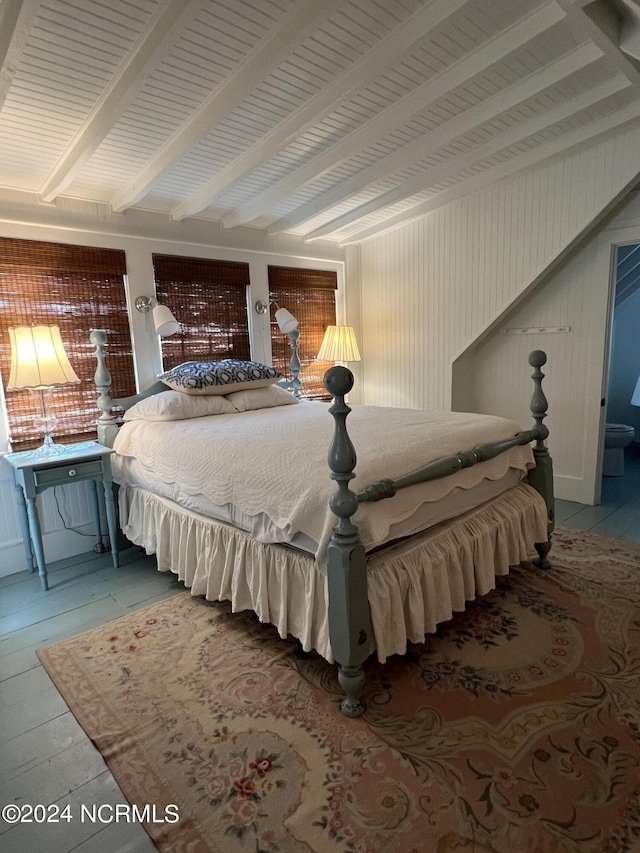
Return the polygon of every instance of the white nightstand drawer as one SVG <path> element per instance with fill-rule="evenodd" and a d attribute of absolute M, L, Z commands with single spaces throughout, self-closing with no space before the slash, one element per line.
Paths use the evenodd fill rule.
<path fill-rule="evenodd" d="M 102 464 L 100 459 L 96 459 L 84 462 L 68 463 L 64 465 L 49 467 L 34 471 L 34 477 L 37 487 L 59 485 L 77 480 L 94 479 L 100 479 L 102 475 Z"/>

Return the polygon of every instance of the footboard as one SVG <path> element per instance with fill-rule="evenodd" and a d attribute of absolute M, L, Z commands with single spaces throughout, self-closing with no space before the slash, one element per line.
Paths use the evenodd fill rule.
<path fill-rule="evenodd" d="M 402 488 L 442 478 L 500 455 L 515 446 L 536 442 L 534 449 L 535 466 L 528 474 L 528 482 L 544 498 L 547 508 L 547 540 L 536 544 L 541 568 L 549 567 L 548 556 L 554 523 L 554 506 L 552 461 L 545 443 L 549 432 L 543 421 L 547 414 L 547 401 L 542 388 L 543 375 L 541 368 L 546 362 L 546 354 L 540 350 L 530 353 L 529 363 L 533 368 L 534 391 L 530 406 L 535 423 L 531 429 L 522 431 L 509 438 L 483 444 L 466 451 L 438 459 L 399 479 L 383 479 L 356 493 L 349 488 L 349 481 L 355 476 L 356 452 L 347 430 L 346 419 L 351 410 L 344 399 L 353 386 L 353 376 L 347 368 L 336 366 L 327 372 L 324 380 L 325 386 L 335 399 L 330 411 L 334 419 L 334 434 L 328 457 L 331 476 L 338 486 L 331 498 L 330 505 L 338 520 L 328 547 L 329 628 L 333 653 L 340 666 L 338 678 L 346 696 L 342 704 L 343 714 L 356 717 L 365 710 L 358 695 L 364 682 L 363 665 L 371 650 L 371 625 L 368 602 L 367 575 L 365 552 L 352 517 L 361 503 L 389 499 Z"/>

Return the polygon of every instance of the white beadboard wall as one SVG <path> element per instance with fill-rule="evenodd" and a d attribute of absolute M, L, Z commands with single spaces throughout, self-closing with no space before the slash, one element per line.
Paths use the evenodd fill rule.
<path fill-rule="evenodd" d="M 601 218 L 625 196 L 639 175 L 640 128 L 630 127 L 626 131 L 468 196 L 407 225 L 361 244 L 364 401 L 369 404 L 436 409 L 472 408 L 463 404 L 474 388 L 478 363 L 490 350 L 472 351 L 485 337 L 495 336 L 502 321 L 544 280 Z M 554 381 L 571 402 L 556 409 L 552 419 L 557 432 L 566 432 L 582 423 L 583 434 L 573 450 L 565 440 L 553 450 L 562 497 L 589 502 L 593 478 L 578 461 L 587 444 L 594 445 L 594 416 L 586 418 L 594 399 L 580 396 L 579 384 L 584 377 L 583 351 L 589 348 L 597 380 L 590 374 L 588 385 L 592 390 L 601 378 L 606 334 L 606 308 L 609 284 L 607 266 L 599 281 L 591 282 L 589 290 L 574 289 L 557 302 L 550 294 L 562 285 L 559 277 L 542 298 L 540 310 L 547 326 L 570 325 L 573 351 L 562 355 L 553 348 L 565 347 L 569 336 L 555 336 L 549 356 L 554 357 Z M 506 365 L 494 382 L 508 392 L 501 402 L 512 413 L 511 398 L 524 393 L 525 423 L 529 394 L 526 377 L 532 372 L 519 354 L 505 353 Z M 533 339 L 513 341 L 510 336 L 500 336 L 499 347 L 535 348 Z M 479 409 L 499 401 L 472 398 Z M 599 418 L 600 390 L 596 391 Z"/>
<path fill-rule="evenodd" d="M 47 491 L 38 498 L 39 516 L 47 563 L 89 551 L 96 545 L 97 539 L 90 510 L 90 500 L 86 483 L 77 483 Z M 0 577 L 26 570 L 25 554 L 18 517 L 14 486 L 9 467 L 3 460 L 1 464 L 0 477 Z M 103 517 L 101 527 L 105 542 L 106 522 L 104 516 L 102 495 L 98 494 Z M 64 523 L 57 512 L 59 507 Z"/>
<path fill-rule="evenodd" d="M 529 380 L 533 369 L 528 365 L 528 355 L 532 350 L 541 349 L 547 353 L 544 388 L 549 404 L 549 413 L 546 422 L 550 430 L 549 445 L 554 460 L 557 496 L 586 503 L 593 502 L 598 457 L 589 449 L 590 437 L 598 434 L 601 414 L 603 349 L 606 336 L 608 283 L 588 274 L 589 267 L 595 263 L 597 241 L 592 241 L 539 287 L 530 298 L 506 318 L 493 335 L 483 342 L 456 365 L 453 374 L 457 377 L 466 371 L 470 380 L 464 384 L 470 396 L 465 401 L 455 400 L 455 408 L 467 407 L 473 411 L 493 413 L 514 419 L 525 427 L 534 423 L 528 408 L 534 384 Z M 549 329 L 565 326 L 571 332 L 513 333 L 516 329 Z"/>
<path fill-rule="evenodd" d="M 640 192 L 630 194 L 606 224 L 581 243 L 566 261 L 542 283 L 528 299 L 505 318 L 494 334 L 459 359 L 454 368 L 455 384 L 466 391 L 468 397 L 453 395 L 457 409 L 467 402 L 472 410 L 514 417 L 522 423 L 530 421 L 527 396 L 522 392 L 532 371 L 527 364 L 527 356 L 532 349 L 543 349 L 548 354 L 544 384 L 549 403 L 550 446 L 556 467 L 556 491 L 559 497 L 589 503 L 599 498 L 601 472 L 602 428 L 607 414 L 600 401 L 607 398 L 607 369 L 611 322 L 610 301 L 613 291 L 613 262 L 615 245 L 640 241 Z M 569 333 L 505 334 L 506 330 L 562 327 L 571 327 Z M 513 381 L 514 370 L 519 378 Z"/>

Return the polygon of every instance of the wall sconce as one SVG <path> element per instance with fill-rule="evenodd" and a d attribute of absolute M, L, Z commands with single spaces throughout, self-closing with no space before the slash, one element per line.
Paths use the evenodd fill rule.
<path fill-rule="evenodd" d="M 146 313 L 151 309 L 156 333 L 161 337 L 166 337 L 174 334 L 179 330 L 180 325 L 168 307 L 160 304 L 155 297 L 138 296 L 135 301 L 135 306 L 137 310 Z"/>
<path fill-rule="evenodd" d="M 11 349 L 11 364 L 9 380 L 6 386 L 7 391 L 27 390 L 39 391 L 42 413 L 34 418 L 34 427 L 44 433 L 44 443 L 34 453 L 44 457 L 63 452 L 66 448 L 53 442 L 52 434 L 58 423 L 56 416 L 47 413 L 44 392 L 53 388 L 80 382 L 66 354 L 58 325 L 38 325 L 30 327 L 8 327 Z"/>
<path fill-rule="evenodd" d="M 263 315 L 268 313 L 269 309 L 272 304 L 276 306 L 275 318 L 281 333 L 288 336 L 290 341 L 289 345 L 292 351 L 290 362 L 290 367 L 293 379 L 289 382 L 281 383 L 282 387 L 287 387 L 291 388 L 293 395 L 298 398 L 301 396 L 301 383 L 299 377 L 301 367 L 301 363 L 299 357 L 298 340 L 299 336 L 299 321 L 286 309 L 280 308 L 274 300 L 267 303 L 259 299 L 254 306 L 256 313 Z"/>
<path fill-rule="evenodd" d="M 354 330 L 351 326 L 327 326 L 320 349 L 317 356 L 317 360 L 343 363 L 361 360 Z"/>
<path fill-rule="evenodd" d="M 280 330 L 284 334 L 288 334 L 298 329 L 299 324 L 297 320 L 287 309 L 280 308 L 274 300 L 268 303 L 258 300 L 254 306 L 256 313 L 263 315 L 267 313 L 271 304 L 276 306 L 275 318 Z"/>

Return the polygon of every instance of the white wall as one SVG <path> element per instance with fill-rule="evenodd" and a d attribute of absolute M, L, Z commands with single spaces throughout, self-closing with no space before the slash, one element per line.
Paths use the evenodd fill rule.
<path fill-rule="evenodd" d="M 592 241 L 566 263 L 500 324 L 493 334 L 456 366 L 456 371 L 467 369 L 474 381 L 468 407 L 475 411 L 493 413 L 514 419 L 523 426 L 534 424 L 528 408 L 534 385 L 529 381 L 532 371 L 527 359 L 532 350 L 543 349 L 549 359 L 543 371 L 546 375 L 543 387 L 549 402 L 549 413 L 546 423 L 550 430 L 549 447 L 554 460 L 556 497 L 588 503 L 592 502 L 596 483 L 597 446 L 588 451 L 590 436 L 598 435 L 601 413 L 602 371 L 606 334 L 608 275 L 602 281 L 588 274 L 589 266 L 595 263 L 596 243 Z M 570 332 L 528 333 L 534 329 L 549 329 L 568 327 Z M 527 329 L 526 333 L 515 333 L 516 329 Z"/>
<path fill-rule="evenodd" d="M 526 407 L 509 377 L 514 365 L 523 365 L 531 349 L 544 349 L 548 355 L 545 385 L 550 405 L 548 421 L 551 432 L 549 444 L 554 458 L 556 474 L 556 492 L 559 497 L 586 503 L 598 502 L 600 493 L 603 433 L 604 420 L 634 423 L 631 406 L 621 411 L 612 406 L 607 385 L 610 342 L 621 341 L 622 331 L 628 342 L 623 356 L 635 359 L 635 373 L 640 369 L 639 312 L 634 298 L 629 299 L 628 313 L 622 311 L 617 322 L 623 325 L 611 339 L 610 332 L 615 250 L 616 245 L 640 240 L 640 193 L 632 192 L 609 219 L 575 249 L 565 263 L 549 275 L 534 294 L 505 318 L 493 335 L 466 355 L 455 369 L 473 376 L 471 397 L 474 410 L 494 412 L 505 415 L 514 410 L 521 421 L 526 421 Z M 500 333 L 513 328 L 548 328 L 570 326 L 570 332 L 514 335 Z M 632 381 L 626 374 L 615 381 L 628 387 Z M 522 379 L 531 372 L 518 369 Z M 609 400 L 609 407 L 601 407 L 601 400 Z"/>
<path fill-rule="evenodd" d="M 634 127 L 461 199 L 414 222 L 362 244 L 363 341 L 366 403 L 439 409 L 466 408 L 464 397 L 473 396 L 478 353 L 474 351 L 550 274 L 638 181 L 640 129 Z M 581 289 L 579 280 L 564 302 L 548 302 L 559 278 L 538 304 L 549 325 L 572 325 L 571 354 L 556 354 L 554 379 L 549 375 L 548 388 L 558 382 L 557 361 L 563 360 L 560 396 L 571 401 L 555 407 L 553 419 L 556 432 L 565 436 L 579 425 L 581 432 L 576 449 L 565 440 L 553 449 L 562 497 L 582 500 L 593 499 L 593 471 L 597 450 L 602 370 L 605 349 L 609 262 L 597 250 L 597 281 L 594 256 L 581 260 L 579 276 L 589 276 L 589 284 Z M 506 412 L 526 412 L 530 393 L 520 355 L 508 352 L 504 368 L 491 381 L 505 393 L 499 402 Z M 534 348 L 539 343 L 501 336 L 500 347 Z M 499 403 L 489 392 L 476 405 Z M 559 336 L 551 346 L 563 348 L 570 338 Z M 513 315 L 508 323 L 525 322 Z"/>
<path fill-rule="evenodd" d="M 251 284 L 248 296 L 250 307 L 259 299 L 268 301 L 268 264 L 337 270 L 339 286 L 337 306 L 339 322 L 348 322 L 348 306 L 345 294 L 345 252 L 333 243 L 318 243 L 308 246 L 292 235 L 276 235 L 271 239 L 258 229 L 245 228 L 225 231 L 216 223 L 199 220 L 171 223 L 168 217 L 132 210 L 124 214 L 111 214 L 106 206 L 63 200 L 59 205 L 41 205 L 29 194 L 15 194 L 14 202 L 0 206 L 0 236 L 123 249 L 126 253 L 127 273 L 126 289 L 138 386 L 140 390 L 152 383 L 161 368 L 159 343 L 153 329 L 150 315 L 131 309 L 138 295 L 153 295 L 152 253 L 178 254 L 249 262 Z M 0 467 L 0 576 L 24 570 L 25 561 L 15 505 L 11 468 L 1 459 Z M 55 506 L 52 490 L 47 490 L 39 498 L 45 553 L 48 562 L 90 550 L 95 540 L 64 529 Z M 91 532 L 86 483 L 77 483 L 56 491 L 66 508 L 63 513 L 70 524 L 85 533 Z M 252 357 L 269 363 L 271 356 L 269 318 L 250 309 Z M 9 449 L 5 409 L 0 405 L 0 453 Z M 351 257 L 357 262 L 357 251 L 351 251 Z M 358 304 L 354 303 L 351 310 L 357 311 Z"/>

